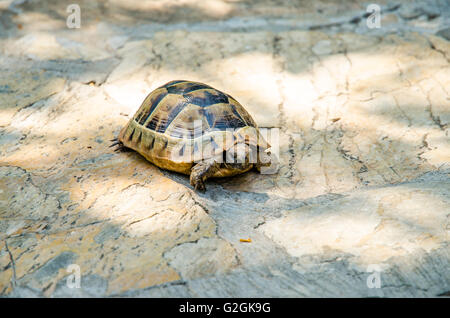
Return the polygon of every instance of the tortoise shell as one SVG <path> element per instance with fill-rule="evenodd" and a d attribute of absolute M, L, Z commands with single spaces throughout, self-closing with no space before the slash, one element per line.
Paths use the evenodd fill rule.
<path fill-rule="evenodd" d="M 125 147 L 133 149 L 142 155 L 149 161 L 161 168 L 189 174 L 194 163 L 210 158 L 228 150 L 240 142 L 255 146 L 263 150 L 271 147 L 262 137 L 254 120 L 241 104 L 229 95 L 202 83 L 183 80 L 169 82 L 153 91 L 147 96 L 138 110 L 119 134 L 118 139 Z"/>

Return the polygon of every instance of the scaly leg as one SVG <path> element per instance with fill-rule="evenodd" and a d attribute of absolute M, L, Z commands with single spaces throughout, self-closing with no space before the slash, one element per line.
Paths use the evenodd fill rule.
<path fill-rule="evenodd" d="M 212 158 L 200 162 L 195 165 L 191 168 L 190 180 L 190 184 L 194 187 L 195 190 L 204 191 L 206 190 L 205 183 L 206 179 L 214 175 L 216 171 L 220 169 L 220 164 Z"/>

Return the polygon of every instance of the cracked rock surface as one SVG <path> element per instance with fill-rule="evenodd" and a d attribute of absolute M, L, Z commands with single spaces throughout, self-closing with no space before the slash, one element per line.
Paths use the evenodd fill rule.
<path fill-rule="evenodd" d="M 71 1 L 1 1 L 0 7 L 0 296 L 27 297 L 420 297 L 448 296 L 450 289 L 450 61 L 450 4 L 446 1 L 377 1 L 381 8 L 380 28 L 367 28 L 366 2 L 328 1 L 207 1 L 80 1 L 81 29 L 66 28 L 67 8 Z M 252 171 L 232 178 L 209 180 L 206 193 L 194 193 L 186 176 L 158 169 L 135 152 L 115 153 L 108 145 L 151 90 L 175 78 L 204 82 L 232 95 L 248 110 L 260 127 L 278 128 L 280 169 L 276 175 L 261 175 Z M 81 288 L 70 288 L 70 265 L 80 268 Z M 375 268 L 380 273 L 381 288 L 369 288 L 367 281 Z"/>

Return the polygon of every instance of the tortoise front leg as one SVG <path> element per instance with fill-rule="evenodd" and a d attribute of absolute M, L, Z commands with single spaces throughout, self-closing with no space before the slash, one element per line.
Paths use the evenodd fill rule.
<path fill-rule="evenodd" d="M 206 179 L 214 175 L 216 171 L 220 169 L 220 164 L 212 158 L 207 160 L 202 161 L 194 165 L 191 169 L 190 179 L 190 183 L 194 188 L 196 190 L 202 191 L 202 192 L 206 190 L 205 183 Z"/>

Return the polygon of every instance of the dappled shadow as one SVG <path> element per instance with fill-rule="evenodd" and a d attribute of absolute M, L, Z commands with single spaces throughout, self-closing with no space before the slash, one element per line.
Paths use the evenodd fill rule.
<path fill-rule="evenodd" d="M 218 21 L 235 17 L 247 17 L 284 18 L 288 16 L 311 17 L 323 15 L 328 16 L 338 16 L 353 11 L 365 10 L 358 2 L 326 1 L 318 1 L 310 0 L 284 3 L 279 1 L 267 0 L 235 0 L 231 1 L 211 0 L 196 0 L 174 1 L 169 0 L 157 1 L 140 1 L 136 0 L 122 1 L 109 1 L 103 0 L 95 1 L 81 0 L 77 2 L 82 11 L 83 25 L 88 27 L 100 21 L 108 23 L 119 23 L 123 25 L 133 25 L 150 22 L 165 23 L 195 22 L 204 21 Z M 68 14 L 66 10 L 71 1 L 50 0 L 43 3 L 30 1 L 14 4 L 11 10 L 2 10 L 6 12 L 35 13 L 45 15 L 50 19 L 66 21 Z"/>
<path fill-rule="evenodd" d="M 142 288 L 170 281 L 178 281 L 180 277 L 163 255 L 177 245 L 217 236 L 231 242 L 241 260 L 240 269 L 251 270 L 289 262 L 308 254 L 321 254 L 319 247 L 306 253 L 291 246 L 269 229 L 269 224 L 276 224 L 287 210 L 313 223 L 322 217 L 338 221 L 322 233 L 318 230 L 321 247 L 331 245 L 344 254 L 382 246 L 392 233 L 387 231 L 378 238 L 369 238 L 356 248 L 350 236 L 342 246 L 333 235 L 334 228 L 358 230 L 376 227 L 382 216 L 361 220 L 357 210 L 333 205 L 336 200 L 343 200 L 357 188 L 375 190 L 367 185 L 383 186 L 410 180 L 445 163 L 445 133 L 447 123 L 435 117 L 448 118 L 450 109 L 443 107 L 430 112 L 426 93 L 419 92 L 423 102 L 378 97 L 401 95 L 410 78 L 417 87 L 413 64 L 398 70 L 393 68 L 390 60 L 399 44 L 393 40 L 374 51 L 378 39 L 352 41 L 318 32 L 300 32 L 293 34 L 275 34 L 263 32 L 252 34 L 160 34 L 151 41 L 141 64 L 132 64 L 137 56 L 108 51 L 109 57 L 95 60 L 61 58 L 27 59 L 19 52 L 10 54 L 11 61 L 23 64 L 24 75 L 31 70 L 66 80 L 63 88 L 20 106 L 0 133 L 1 155 L 0 164 L 6 171 L 0 183 L 7 213 L 2 218 L 9 249 L 14 257 L 17 282 L 44 291 L 48 296 L 65 273 L 59 272 L 69 260 L 79 262 L 84 273 L 102 276 L 109 281 L 108 293 L 119 294 L 132 288 Z M 282 169 L 278 175 L 261 175 L 251 172 L 231 178 L 208 181 L 206 194 L 193 193 L 187 176 L 160 170 L 135 153 L 114 153 L 108 143 L 139 106 L 140 96 L 169 80 L 179 77 L 211 83 L 237 98 L 263 126 L 281 128 L 284 133 L 281 148 Z M 375 261 L 387 261 L 397 247 L 403 254 L 402 243 L 415 250 L 414 242 L 404 242 L 402 236 L 413 239 L 424 233 L 434 235 L 434 228 L 426 225 L 418 218 L 400 214 L 389 216 L 403 225 L 392 229 L 398 245 Z M 218 18 L 193 5 L 187 10 L 184 6 L 153 11 L 156 20 L 166 22 L 185 12 L 191 18 Z M 8 253 L 2 253 L 1 263 L 6 269 L 0 287 L 2 293 L 8 293 L 13 272 Z M 64 20 L 64 3 L 48 2 L 49 13 L 36 7 L 25 7 L 30 11 L 44 12 L 56 20 Z M 357 65 L 372 64 L 380 61 L 376 78 L 361 78 Z M 22 199 L 29 203 L 38 198 L 51 207 L 30 217 L 29 205 L 16 203 Z M 136 8 L 117 8 L 120 14 L 152 20 L 136 1 Z M 280 234 L 289 237 L 300 228 L 306 229 L 299 245 L 318 237 L 299 221 L 297 230 L 282 230 Z M 23 177 L 24 192 L 19 195 L 8 172 Z M 326 96 L 347 96 L 344 102 L 333 105 L 321 104 Z M 428 198 L 429 205 L 446 200 L 447 193 L 438 191 Z M 365 207 L 376 214 L 381 203 L 369 197 Z M 116 81 L 107 80 L 120 63 L 131 72 L 116 73 Z M 1 109 L 1 113 L 16 103 L 21 96 L 11 96 Z M 425 237 L 417 242 L 417 249 L 424 241 L 432 252 L 436 242 Z M 426 153 L 440 150 L 431 164 L 421 157 Z M 357 179 L 338 187 L 342 173 Z M 433 66 L 436 71 L 444 64 L 442 56 L 435 52 L 430 58 L 442 61 Z M 105 27 L 110 37 L 123 35 L 121 30 Z M 239 245 L 238 240 L 253 237 L 254 244 Z M 65 261 L 57 266 L 47 263 L 56 256 Z M 416 187 L 404 184 L 412 190 L 429 190 L 426 183 Z M 86 27 L 98 20 L 88 15 Z M 116 9 L 103 7 L 93 12 L 107 12 Z M 287 272 L 300 279 L 291 267 Z M 360 199 L 356 197 L 351 203 L 356 205 Z M 357 264 L 359 260 L 350 259 L 349 263 Z M 119 99 L 113 93 L 123 93 Z"/>
<path fill-rule="evenodd" d="M 329 252 L 325 257 L 323 253 L 316 255 L 309 255 L 294 261 L 294 267 L 279 260 L 249 267 L 245 270 L 235 271 L 226 275 L 218 275 L 190 280 L 183 280 L 159 285 L 139 290 L 132 290 L 113 296 L 126 297 L 218 297 L 229 298 L 242 297 L 246 298 L 275 297 L 354 297 L 358 298 L 371 297 L 426 297 L 447 296 L 449 287 L 448 269 L 445 265 L 448 261 L 448 247 L 445 245 L 428 253 L 420 250 L 405 256 L 393 257 L 388 265 L 383 263 L 378 267 L 355 267 L 345 254 Z M 369 287 L 368 281 L 379 274 L 381 288 Z M 443 272 L 436 272 L 441 268 Z"/>

